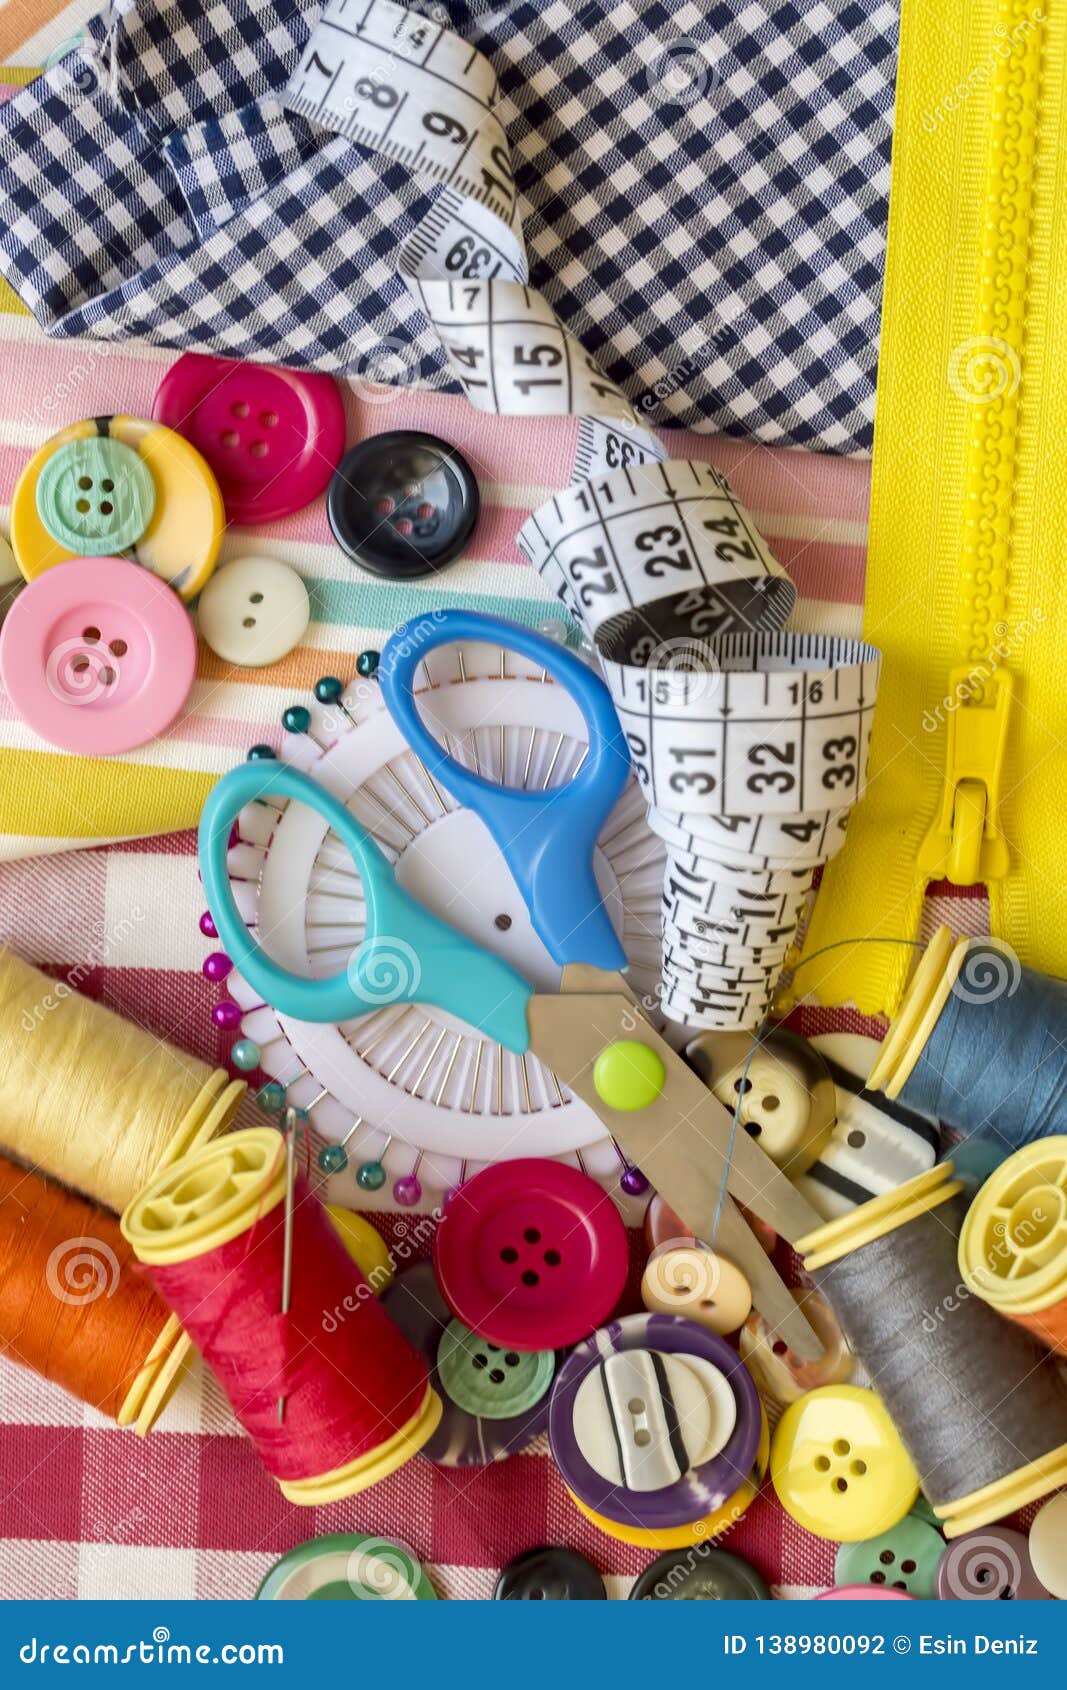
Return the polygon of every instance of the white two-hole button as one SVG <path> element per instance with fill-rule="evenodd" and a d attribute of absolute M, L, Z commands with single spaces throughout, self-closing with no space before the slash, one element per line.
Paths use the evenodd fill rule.
<path fill-rule="evenodd" d="M 677 1482 L 685 1472 L 711 1459 L 726 1446 L 736 1421 L 736 1404 L 729 1381 L 714 1365 L 699 1358 L 643 1349 L 614 1353 L 586 1377 L 575 1396 L 573 1429 L 582 1457 L 600 1476 L 637 1493 L 658 1490 Z"/>
<path fill-rule="evenodd" d="M 262 667 L 279 661 L 300 642 L 310 620 L 310 604 L 306 588 L 298 573 L 273 558 L 245 557 L 230 561 L 218 569 L 201 594 L 197 614 L 199 632 L 212 651 L 226 662 L 245 667 Z"/>

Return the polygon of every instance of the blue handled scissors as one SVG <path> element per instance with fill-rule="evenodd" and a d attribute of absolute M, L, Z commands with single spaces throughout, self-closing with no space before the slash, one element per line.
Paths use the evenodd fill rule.
<path fill-rule="evenodd" d="M 426 910 L 403 891 L 374 839 L 340 801 L 300 771 L 272 762 L 248 763 L 223 776 L 207 799 L 200 824 L 200 859 L 207 899 L 221 940 L 244 978 L 282 1013 L 308 1021 L 340 1021 L 381 1010 L 384 1002 L 430 1004 L 455 1014 L 514 1053 L 533 1052 L 591 1107 L 627 1154 L 699 1236 L 706 1236 L 720 1207 L 723 1179 L 737 1198 L 791 1241 L 820 1225 L 816 1212 L 747 1134 L 731 1134 L 731 1115 L 641 1014 L 623 976 L 626 959 L 596 885 L 592 857 L 597 838 L 629 775 L 629 752 L 608 690 L 578 657 L 527 629 L 468 611 L 449 611 L 400 628 L 384 648 L 378 673 L 388 710 L 433 779 L 482 819 L 503 854 L 541 940 L 563 971 L 560 994 L 537 994 L 518 971 Z M 245 804 L 272 794 L 298 800 L 317 811 L 352 854 L 363 884 L 366 909 L 365 935 L 344 972 L 317 981 L 296 975 L 268 958 L 237 910 L 226 870 L 230 825 Z M 414 687 L 416 670 L 436 647 L 458 641 L 487 642 L 532 658 L 575 698 L 588 728 L 589 753 L 569 784 L 543 792 L 502 788 L 460 764 L 438 744 L 420 714 Z M 659 1089 L 638 1104 L 604 1080 L 604 1053 L 615 1055 L 610 1067 L 663 1073 Z M 417 965 L 398 970 L 395 994 L 382 997 L 380 962 L 398 951 Z M 793 1347 L 813 1354 L 810 1330 L 802 1319 L 791 1321 Z M 658 1060 L 637 1056 L 642 1045 Z"/>

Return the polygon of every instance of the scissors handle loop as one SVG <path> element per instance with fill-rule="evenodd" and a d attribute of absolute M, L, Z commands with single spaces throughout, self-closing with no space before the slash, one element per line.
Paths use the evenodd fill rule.
<path fill-rule="evenodd" d="M 505 620 L 463 610 L 433 612 L 396 630 L 382 652 L 378 674 L 386 704 L 397 726 L 432 774 L 458 802 L 474 811 L 489 829 L 526 904 L 533 925 L 553 960 L 562 965 L 579 962 L 607 970 L 625 969 L 628 961 L 603 903 L 594 872 L 594 851 L 605 821 L 625 787 L 630 767 L 629 751 L 608 688 L 577 656 L 537 633 Z M 588 732 L 589 755 L 568 784 L 541 791 L 502 786 L 461 765 L 441 747 L 421 717 L 415 691 L 415 678 L 420 665 L 435 648 L 458 641 L 488 643 L 530 658 L 562 685 L 581 710 Z"/>
<path fill-rule="evenodd" d="M 338 799 L 306 775 L 281 763 L 262 761 L 241 766 L 224 775 L 207 797 L 199 828 L 200 865 L 208 903 L 225 950 L 248 983 L 283 1014 L 309 1022 L 336 1022 L 370 1014 L 390 1004 L 418 1002 L 451 1012 L 515 1052 L 523 1053 L 530 1042 L 525 1011 L 532 988 L 510 965 L 460 934 L 412 899 L 396 881 L 392 868 L 372 837 Z M 227 849 L 231 825 L 246 805 L 270 794 L 305 803 L 326 821 L 352 855 L 362 883 L 366 909 L 365 936 L 343 971 L 322 980 L 292 973 L 269 957 L 240 916 L 227 873 Z"/>

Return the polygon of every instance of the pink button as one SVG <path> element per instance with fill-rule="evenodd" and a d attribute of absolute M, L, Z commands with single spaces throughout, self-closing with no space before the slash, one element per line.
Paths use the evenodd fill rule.
<path fill-rule="evenodd" d="M 434 1267 L 442 1293 L 459 1320 L 492 1343 L 517 1350 L 540 1350 L 567 1347 L 589 1334 L 611 1314 L 625 1285 L 628 1263 L 626 1230 L 614 1203 L 596 1183 L 577 1169 L 548 1160 L 524 1159 L 497 1164 L 468 1180 L 447 1203 L 435 1240 Z"/>
<path fill-rule="evenodd" d="M 298 511 L 324 491 L 344 452 L 346 425 L 340 391 L 330 376 L 188 353 L 173 365 L 157 388 L 153 403 L 153 417 L 182 435 L 206 458 L 220 485 L 228 519 L 237 524 L 262 524 Z"/>
<path fill-rule="evenodd" d="M 173 590 L 148 570 L 116 557 L 80 558 L 50 568 L 28 583 L 13 603 L 0 632 L 0 672 L 6 692 L 20 717 L 40 736 L 61 749 L 84 755 L 113 755 L 143 745 L 164 731 L 178 715 L 192 687 L 196 666 L 196 639 L 190 618 Z"/>
<path fill-rule="evenodd" d="M 814 1600 L 915 1600 L 909 1593 L 885 1587 L 862 1585 L 849 1585 L 830 1589 L 818 1596 Z"/>

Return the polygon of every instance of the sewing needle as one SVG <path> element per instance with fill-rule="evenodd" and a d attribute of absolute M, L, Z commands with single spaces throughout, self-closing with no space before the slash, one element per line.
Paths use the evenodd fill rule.
<path fill-rule="evenodd" d="M 286 1165 L 284 1226 L 282 1285 L 280 1313 L 284 1317 L 289 1314 L 291 1299 L 293 1218 L 296 1159 L 296 1129 L 297 1111 L 289 1107 L 285 1114 L 285 1125 L 283 1130 L 285 1139 Z M 279 1425 L 284 1422 L 286 1399 L 283 1393 L 277 1400 L 277 1417 Z"/>

